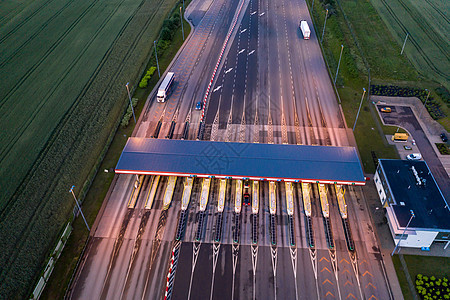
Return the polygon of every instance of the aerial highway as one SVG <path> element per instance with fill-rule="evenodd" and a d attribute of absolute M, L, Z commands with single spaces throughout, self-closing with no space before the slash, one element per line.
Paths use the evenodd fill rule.
<path fill-rule="evenodd" d="M 243 181 L 230 179 L 124 175 L 117 174 L 91 234 L 90 240 L 69 292 L 69 296 L 74 299 L 321 299 L 391 299 L 390 288 L 385 276 L 383 263 L 360 186 L 324 186 L 313 183 L 266 181 L 251 181 L 249 185 L 253 201 L 250 206 L 242 206 Z M 149 97 L 134 134 L 139 137 L 166 138 L 175 121 L 173 139 L 197 139 L 201 120 L 204 125 L 201 139 L 214 141 L 335 146 L 352 146 L 351 130 L 347 129 L 326 68 L 305 0 L 214 0 L 204 1 L 194 0 L 187 9 L 186 17 L 193 25 L 192 34 L 167 70 L 175 73 L 175 84 L 166 102 L 158 103 L 153 92 Z M 311 38 L 304 41 L 299 26 L 299 20 L 307 20 L 311 29 Z M 195 109 L 196 103 L 206 99 L 206 103 L 200 111 Z"/>

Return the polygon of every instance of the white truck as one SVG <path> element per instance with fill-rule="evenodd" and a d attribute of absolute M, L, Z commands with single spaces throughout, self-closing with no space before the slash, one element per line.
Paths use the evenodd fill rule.
<path fill-rule="evenodd" d="M 157 93 L 157 102 L 165 102 L 166 99 L 169 93 L 170 89 L 175 77 L 173 72 L 168 72 L 166 76 L 160 86 Z"/>
<path fill-rule="evenodd" d="M 310 38 L 310 34 L 311 32 L 309 28 L 308 24 L 306 20 L 301 20 L 299 26 L 302 32 L 304 39 L 306 39 L 306 40 Z"/>

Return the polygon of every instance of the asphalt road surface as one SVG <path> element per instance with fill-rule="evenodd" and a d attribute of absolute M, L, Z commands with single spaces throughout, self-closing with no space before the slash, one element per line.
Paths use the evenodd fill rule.
<path fill-rule="evenodd" d="M 127 204 L 135 189 L 136 175 L 117 175 L 105 202 L 69 292 L 70 297 L 76 299 L 160 299 L 166 296 L 175 299 L 392 299 L 368 212 L 360 187 L 346 187 L 345 197 L 348 208 L 350 231 L 344 231 L 333 185 L 326 189 L 330 206 L 329 233 L 322 215 L 317 184 L 311 186 L 313 248 L 307 236 L 308 225 L 304 211 L 300 184 L 294 183 L 294 214 L 288 217 L 284 182 L 276 182 L 276 214 L 271 216 L 269 210 L 269 182 L 260 182 L 258 214 L 253 215 L 250 207 L 243 207 L 238 215 L 235 211 L 236 181 L 228 180 L 224 211 L 218 213 L 219 180 L 212 179 L 206 211 L 200 212 L 201 179 L 195 178 L 184 225 L 180 216 L 184 178 L 178 178 L 170 207 L 164 210 L 163 201 L 168 179 L 161 176 L 151 209 L 144 209 L 154 177 L 144 176 L 135 207 L 128 208 Z M 172 120 L 176 122 L 173 139 L 181 139 L 185 122 L 190 123 L 188 139 L 196 139 L 202 112 L 194 110 L 196 102 L 203 100 L 209 84 L 213 78 L 205 113 L 205 139 L 227 141 L 347 146 L 350 142 L 306 6 L 303 0 L 226 0 L 202 1 L 194 0 L 187 9 L 187 16 L 194 26 L 193 33 L 170 67 L 176 77 L 172 91 L 166 103 L 156 103 L 154 94 L 150 95 L 135 136 L 152 137 L 159 120 L 162 124 L 159 138 L 166 137 Z M 298 24 L 301 19 L 307 20 L 312 30 L 310 40 L 303 40 Z M 350 238 L 356 249 L 349 252 L 347 244 Z M 180 227 L 182 233 L 180 242 L 175 238 Z M 212 75 L 218 61 L 219 65 L 214 79 Z"/>

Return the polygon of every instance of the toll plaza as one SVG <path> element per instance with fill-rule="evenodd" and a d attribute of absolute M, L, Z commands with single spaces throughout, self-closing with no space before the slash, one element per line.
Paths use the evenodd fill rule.
<path fill-rule="evenodd" d="M 314 185 L 320 200 L 320 208 L 323 219 L 327 245 L 331 250 L 335 247 L 330 220 L 329 189 L 334 190 L 344 228 L 348 249 L 354 252 L 354 245 L 349 226 L 344 185 L 365 185 L 365 180 L 356 148 L 350 147 L 318 146 L 200 141 L 138 138 L 131 137 L 127 142 L 115 170 L 119 174 L 133 174 L 136 178 L 135 186 L 128 203 L 128 208 L 133 208 L 145 175 L 149 175 L 151 184 L 146 198 L 145 209 L 151 209 L 155 194 L 155 189 L 162 176 L 167 177 L 163 201 L 163 210 L 169 209 L 178 177 L 184 177 L 180 216 L 175 240 L 182 240 L 194 179 L 200 184 L 199 212 L 195 239 L 198 243 L 202 239 L 203 225 L 205 221 L 210 191 L 214 181 L 218 182 L 217 218 L 214 242 L 220 244 L 222 237 L 222 228 L 227 186 L 233 189 L 233 195 L 230 199 L 234 206 L 233 231 L 232 239 L 234 244 L 240 244 L 240 218 L 243 202 L 243 190 L 251 191 L 251 200 L 253 224 L 251 238 L 253 244 L 258 244 L 258 217 L 261 199 L 259 193 L 261 182 L 268 182 L 268 202 L 270 242 L 273 247 L 277 245 L 276 223 L 277 207 L 279 194 L 278 189 L 284 190 L 289 232 L 289 242 L 291 247 L 295 247 L 294 220 L 294 186 L 301 187 L 301 194 L 306 220 L 307 239 L 309 247 L 315 248 L 312 220 L 312 191 Z"/>
<path fill-rule="evenodd" d="M 351 147 L 318 146 L 275 144 L 243 143 L 178 140 L 140 138 L 132 137 L 127 142 L 116 167 L 115 172 L 121 174 L 154 175 L 232 179 L 240 180 L 247 179 L 261 181 L 278 181 L 346 185 L 365 185 L 365 180 L 358 155 L 355 148 Z"/>

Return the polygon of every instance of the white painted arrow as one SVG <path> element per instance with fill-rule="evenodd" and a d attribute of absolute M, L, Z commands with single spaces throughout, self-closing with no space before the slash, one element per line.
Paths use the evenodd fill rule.
<path fill-rule="evenodd" d="M 221 86 L 219 86 L 212 91 L 215 92 L 222 88 L 222 84 Z"/>
<path fill-rule="evenodd" d="M 246 31 L 248 30 L 246 29 L 242 29 L 244 30 L 240 31 L 241 34 L 245 32 Z"/>
<path fill-rule="evenodd" d="M 247 54 L 250 55 L 254 53 L 255 51 L 256 50 L 253 50 Z"/>
<path fill-rule="evenodd" d="M 255 11 L 250 14 L 253 15 L 257 13 L 257 11 Z"/>
<path fill-rule="evenodd" d="M 234 68 L 229 68 L 229 69 L 225 71 L 225 75 L 226 74 L 232 71 L 233 69 Z"/>
<path fill-rule="evenodd" d="M 263 12 L 258 15 L 261 16 L 262 16 L 266 13 L 264 12 Z"/>
<path fill-rule="evenodd" d="M 239 51 L 238 54 L 244 53 L 243 52 L 247 49 L 243 49 Z"/>

